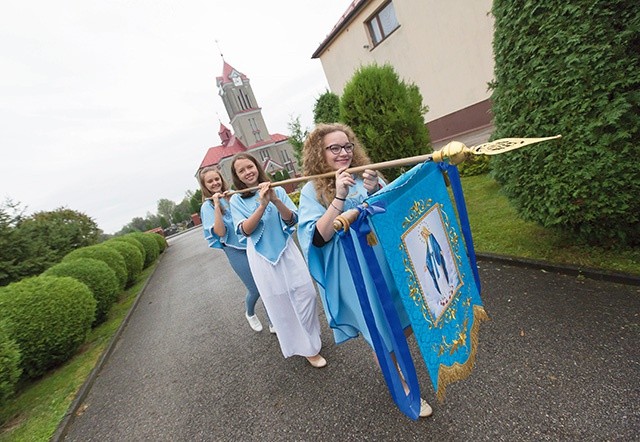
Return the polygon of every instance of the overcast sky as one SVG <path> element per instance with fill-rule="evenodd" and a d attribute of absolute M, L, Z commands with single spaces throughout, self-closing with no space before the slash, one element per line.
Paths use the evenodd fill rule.
<path fill-rule="evenodd" d="M 248 0 L 244 1 L 192 0 L 175 1 L 155 0 L 3 0 L 0 15 L 0 199 L 9 198 L 27 207 L 27 213 L 64 207 L 79 211 L 93 218 L 106 233 L 115 233 L 135 217 L 156 213 L 159 198 L 181 201 L 186 191 L 198 189 L 194 174 L 209 147 L 219 145 L 219 121 L 231 128 L 214 80 L 222 74 L 221 51 L 228 64 L 248 76 L 270 133 L 288 134 L 287 122 L 299 114 L 303 126 L 311 127 L 313 103 L 328 87 L 320 61 L 310 57 L 350 4 L 352 0 Z"/>

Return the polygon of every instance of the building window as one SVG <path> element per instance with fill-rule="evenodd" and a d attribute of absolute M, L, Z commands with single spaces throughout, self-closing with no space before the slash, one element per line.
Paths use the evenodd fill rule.
<path fill-rule="evenodd" d="M 268 150 L 264 149 L 259 152 L 260 154 L 261 159 L 263 163 L 269 158 Z"/>
<path fill-rule="evenodd" d="M 393 31 L 399 27 L 392 1 L 389 2 L 379 10 L 366 22 L 371 40 L 374 46 L 376 46 L 390 35 Z"/>

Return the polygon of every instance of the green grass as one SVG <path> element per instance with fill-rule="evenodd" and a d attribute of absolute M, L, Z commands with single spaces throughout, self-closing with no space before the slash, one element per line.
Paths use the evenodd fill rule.
<path fill-rule="evenodd" d="M 463 178 L 463 186 L 470 219 L 476 252 L 482 252 L 606 270 L 640 275 L 640 250 L 632 249 L 612 250 L 573 244 L 565 237 L 535 224 L 521 220 L 500 191 L 497 183 L 487 175 Z M 5 422 L 0 431 L 0 441 L 48 441 L 54 433 L 80 388 L 89 375 L 125 317 L 139 292 L 155 267 L 154 265 L 144 271 L 137 284 L 122 294 L 118 303 L 111 309 L 108 320 L 91 332 L 85 344 L 78 354 L 62 367 L 50 372 L 42 378 L 21 386 L 18 395 L 0 411 L 0 422 Z"/>
<path fill-rule="evenodd" d="M 550 262 L 557 264 L 567 264 L 582 267 L 640 275 L 640 252 L 639 248 L 609 249 L 577 244 L 561 234 L 542 227 L 532 222 L 522 221 L 505 196 L 501 194 L 499 185 L 488 175 L 461 178 L 472 231 L 474 246 L 477 253 L 483 252 Z"/>
<path fill-rule="evenodd" d="M 95 366 L 130 309 L 133 303 L 157 264 L 157 262 L 144 270 L 136 284 L 121 294 L 118 301 L 112 308 L 106 321 L 91 331 L 85 343 L 76 355 L 68 362 L 39 379 L 27 382 L 19 387 L 19 393 L 0 410 L 0 420 L 3 424 L 0 430 L 0 442 L 11 441 L 48 441 L 55 432 L 81 387 Z"/>

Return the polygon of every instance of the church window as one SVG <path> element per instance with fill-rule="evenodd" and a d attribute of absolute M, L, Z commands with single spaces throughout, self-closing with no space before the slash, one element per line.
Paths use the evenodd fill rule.
<path fill-rule="evenodd" d="M 249 118 L 248 120 L 255 138 L 256 142 L 262 141 L 263 140 L 261 134 L 261 132 L 255 120 L 255 118 Z"/>

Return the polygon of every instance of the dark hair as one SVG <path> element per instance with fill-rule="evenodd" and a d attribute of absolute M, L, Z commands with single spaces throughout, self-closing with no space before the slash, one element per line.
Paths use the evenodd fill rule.
<path fill-rule="evenodd" d="M 238 176 L 235 169 L 235 164 L 237 160 L 244 159 L 249 160 L 255 165 L 258 172 L 258 183 L 267 182 L 271 181 L 261 165 L 256 158 L 251 155 L 247 153 L 237 153 L 233 158 L 231 162 L 231 172 L 234 185 L 237 190 L 240 190 L 249 188 Z M 244 192 L 239 195 L 243 198 L 248 198 L 254 195 L 255 191 L 251 192 Z"/>

